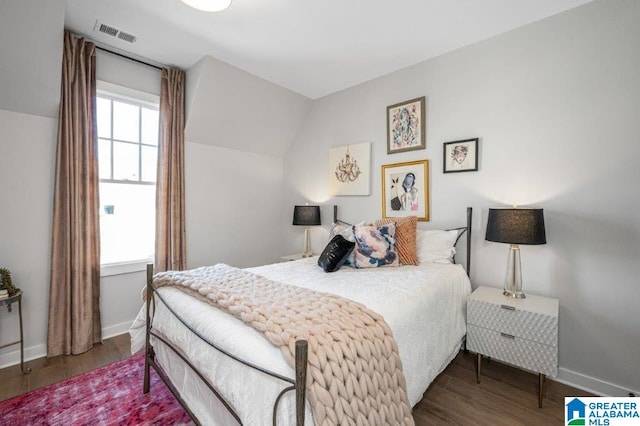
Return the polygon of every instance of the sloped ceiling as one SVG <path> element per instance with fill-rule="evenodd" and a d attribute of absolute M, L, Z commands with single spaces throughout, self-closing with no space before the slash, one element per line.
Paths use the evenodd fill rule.
<path fill-rule="evenodd" d="M 65 6 L 64 0 L 2 0 L 0 4 L 0 109 L 43 116 L 57 117 L 59 103 Z"/>
<path fill-rule="evenodd" d="M 184 138 L 189 141 L 232 149 L 282 157 L 299 128 L 313 101 L 289 90 L 229 65 L 214 58 L 207 56 L 188 71 L 186 97 L 187 119 Z"/>

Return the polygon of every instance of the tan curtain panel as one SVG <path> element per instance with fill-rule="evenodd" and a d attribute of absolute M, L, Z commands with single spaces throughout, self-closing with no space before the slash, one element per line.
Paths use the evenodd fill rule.
<path fill-rule="evenodd" d="M 185 195 L 184 172 L 184 121 L 185 113 L 184 108 L 185 74 L 182 70 L 162 68 L 160 107 L 160 133 L 158 157 L 156 208 L 155 270 L 159 272 L 169 270 L 182 270 L 186 268 Z"/>
<path fill-rule="evenodd" d="M 92 348 L 93 344 L 101 341 L 101 325 L 99 308 L 100 266 L 98 169 L 95 106 L 96 88 L 95 65 L 95 44 L 77 38 L 65 30 L 64 39 L 61 94 L 58 129 L 54 199 L 49 314 L 48 319 L 47 353 L 49 357 L 64 354 L 80 354 Z"/>

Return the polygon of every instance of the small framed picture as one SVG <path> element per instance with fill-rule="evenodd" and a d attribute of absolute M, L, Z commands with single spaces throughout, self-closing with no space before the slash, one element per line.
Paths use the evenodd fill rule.
<path fill-rule="evenodd" d="M 387 107 L 387 153 L 390 154 L 409 151 L 426 149 L 426 142 L 425 125 L 426 121 L 425 96 L 393 105 Z"/>
<path fill-rule="evenodd" d="M 445 142 L 443 150 L 443 173 L 478 171 L 478 138 L 473 139 L 461 140 L 459 141 Z"/>
<path fill-rule="evenodd" d="M 413 216 L 417 216 L 419 221 L 429 221 L 429 175 L 428 160 L 421 160 L 416 161 L 382 165 L 382 217 L 387 218 Z"/>

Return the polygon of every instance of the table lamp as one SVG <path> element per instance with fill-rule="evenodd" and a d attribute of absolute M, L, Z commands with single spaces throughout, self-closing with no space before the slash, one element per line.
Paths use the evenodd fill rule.
<path fill-rule="evenodd" d="M 303 258 L 310 257 L 313 255 L 311 250 L 310 241 L 310 226 L 316 226 L 321 225 L 320 207 L 318 206 L 303 205 L 305 206 L 294 206 L 293 225 L 301 226 L 305 226 L 305 232 L 304 247 L 302 255 Z"/>
<path fill-rule="evenodd" d="M 537 245 L 546 244 L 545 226 L 544 222 L 543 209 L 523 208 L 501 208 L 493 209 L 489 208 L 489 213 L 485 239 L 488 241 L 506 243 L 510 244 L 507 273 L 503 295 L 518 298 L 526 298 L 522 286 L 521 263 L 519 245 Z"/>

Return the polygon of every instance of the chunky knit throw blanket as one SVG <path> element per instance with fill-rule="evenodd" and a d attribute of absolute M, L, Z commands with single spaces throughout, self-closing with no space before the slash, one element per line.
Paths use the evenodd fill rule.
<path fill-rule="evenodd" d="M 262 333 L 273 344 L 280 348 L 290 365 L 295 364 L 295 341 L 302 339 L 307 340 L 309 345 L 307 377 L 307 393 L 316 425 L 414 425 L 407 396 L 406 386 L 396 342 L 389 327 L 381 316 L 359 303 L 334 295 L 272 281 L 258 275 L 222 264 L 185 271 L 167 271 L 154 276 L 153 284 L 156 288 L 167 285 L 174 286 L 233 315 Z"/>

